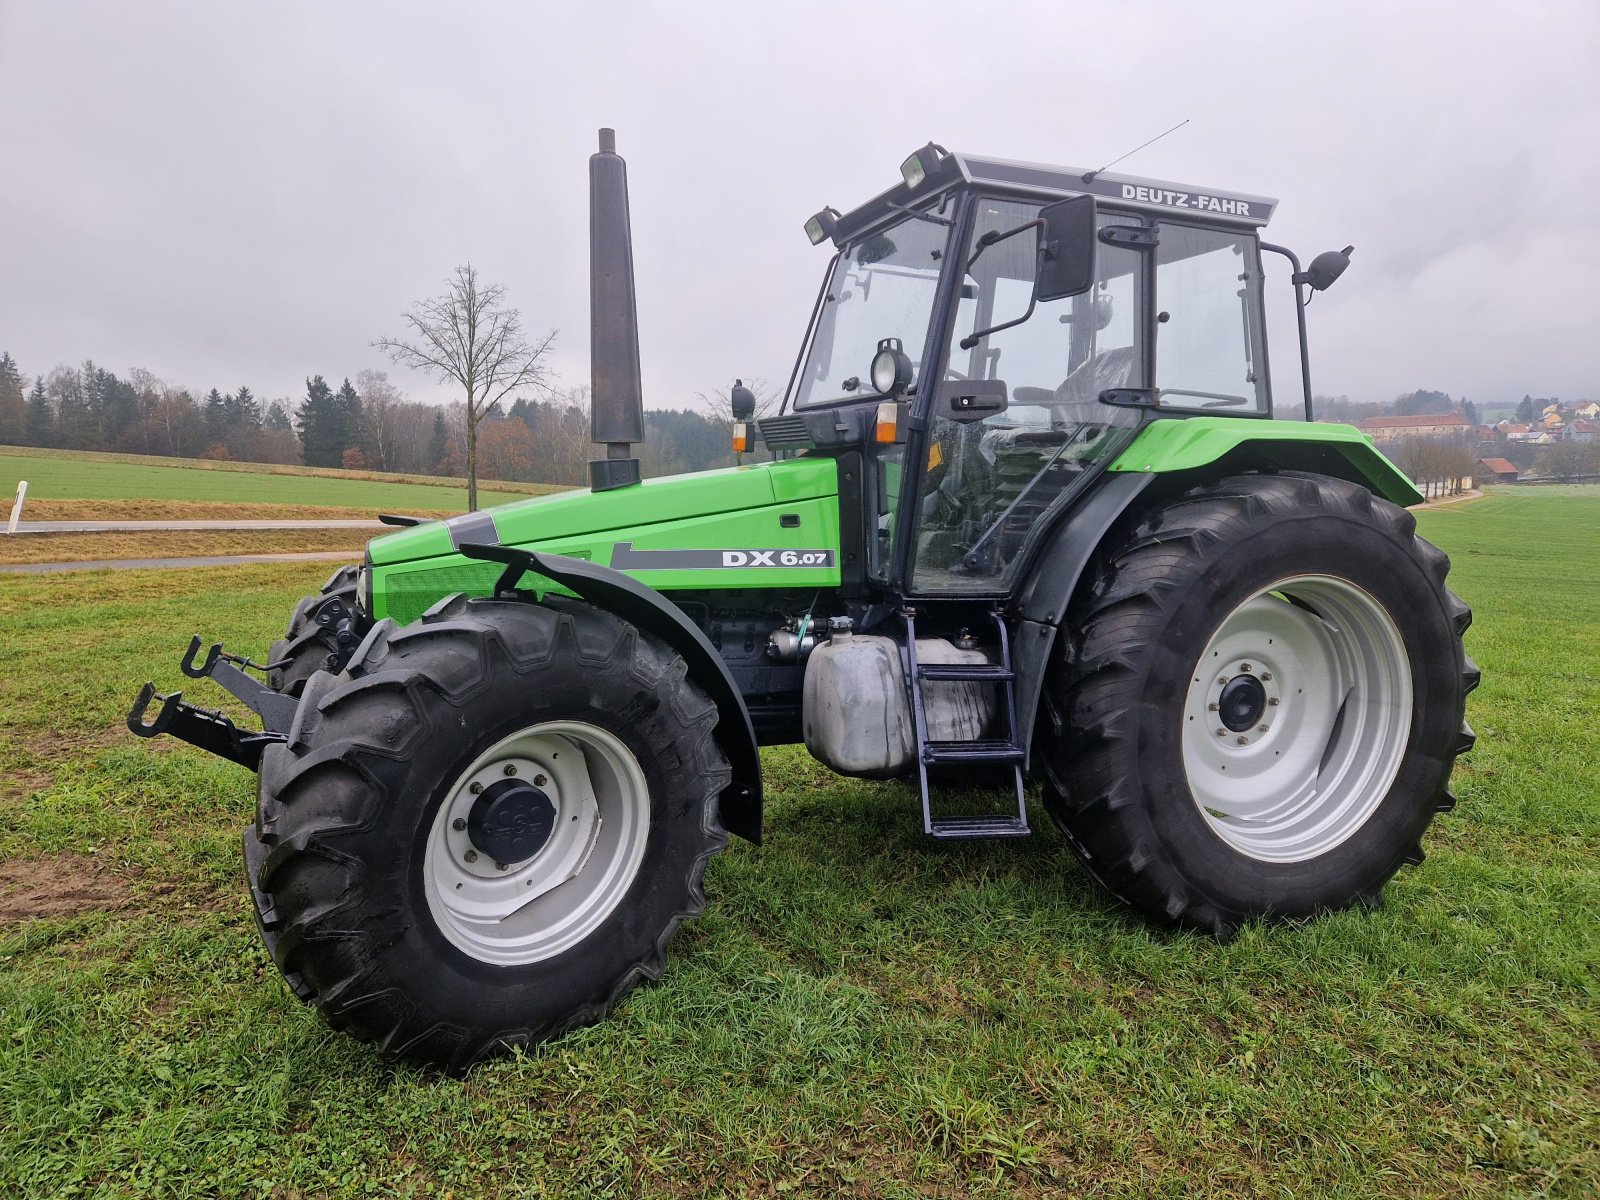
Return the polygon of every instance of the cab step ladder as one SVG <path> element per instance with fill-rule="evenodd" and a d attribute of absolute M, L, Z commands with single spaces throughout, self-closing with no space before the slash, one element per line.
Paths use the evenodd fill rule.
<path fill-rule="evenodd" d="M 1025 756 L 1017 730 L 1014 671 L 1011 660 L 1008 633 L 1000 612 L 991 613 L 1000 646 L 1000 664 L 919 664 L 916 653 L 915 611 L 908 608 L 901 614 L 905 629 L 903 656 L 912 701 L 920 791 L 925 833 L 940 839 L 976 839 L 1022 837 L 1031 834 L 1027 821 L 1022 768 Z M 929 739 L 922 684 L 934 681 L 981 683 L 998 687 L 1002 695 L 1006 735 L 1002 738 L 945 741 Z M 929 768 L 981 765 L 1011 766 L 1014 781 L 1016 814 L 934 815 L 930 802 Z"/>

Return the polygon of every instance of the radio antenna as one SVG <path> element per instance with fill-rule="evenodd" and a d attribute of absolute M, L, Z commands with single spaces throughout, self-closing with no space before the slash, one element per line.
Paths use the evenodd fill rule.
<path fill-rule="evenodd" d="M 1115 164 L 1120 162 L 1185 125 L 1189 123 L 1189 119 L 1185 119 L 1167 130 L 1116 159 L 1095 170 L 1088 171 L 1081 176 L 1081 181 L 1086 184 L 1092 183 L 1097 176 Z"/>

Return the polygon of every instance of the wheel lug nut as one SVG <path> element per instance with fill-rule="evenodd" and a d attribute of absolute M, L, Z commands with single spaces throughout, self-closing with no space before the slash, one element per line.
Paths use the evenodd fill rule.
<path fill-rule="evenodd" d="M 1236 740 L 1237 744 L 1242 745 L 1248 744 L 1249 739 L 1243 735 L 1239 735 Z"/>
<path fill-rule="evenodd" d="M 483 790 L 483 785 L 478 782 L 473 782 L 469 787 L 469 792 L 473 794 L 480 794 Z"/>
<path fill-rule="evenodd" d="M 534 777 L 533 782 L 535 786 L 543 787 L 548 781 L 546 776 L 542 774 L 536 774 Z"/>
<path fill-rule="evenodd" d="M 508 864 L 503 862 L 496 862 L 495 866 L 497 870 L 504 871 L 508 870 Z"/>
<path fill-rule="evenodd" d="M 506 763 L 503 769 L 503 774 L 506 776 L 515 776 L 517 773 L 517 769 L 514 763 Z"/>
<path fill-rule="evenodd" d="M 1218 703 L 1213 702 L 1213 703 L 1208 704 L 1208 711 L 1214 712 L 1219 711 L 1220 707 Z"/>
<path fill-rule="evenodd" d="M 1227 737 L 1229 731 L 1224 727 L 1217 729 L 1217 735 L 1220 737 Z"/>
<path fill-rule="evenodd" d="M 1260 679 L 1264 682 L 1270 682 L 1273 677 L 1271 673 L 1263 670 L 1260 675 Z"/>
<path fill-rule="evenodd" d="M 1268 725 L 1263 724 L 1258 727 L 1258 731 L 1264 733 L 1268 732 L 1270 728 Z"/>
<path fill-rule="evenodd" d="M 1229 677 L 1226 675 L 1222 675 L 1218 677 L 1217 684 L 1224 686 L 1229 682 Z"/>
<path fill-rule="evenodd" d="M 463 856 L 464 860 L 469 863 L 473 863 L 477 861 L 478 857 L 476 850 L 468 849 Z"/>
<path fill-rule="evenodd" d="M 1250 672 L 1252 668 L 1250 663 L 1246 662 L 1241 664 L 1241 670 L 1246 673 Z"/>
<path fill-rule="evenodd" d="M 1276 697 L 1270 697 L 1267 702 L 1271 706 L 1276 706 L 1280 704 L 1280 699 Z"/>
<path fill-rule="evenodd" d="M 467 822 L 463 819 L 458 817 L 452 821 L 452 829 L 458 832 L 463 831 L 467 828 Z"/>

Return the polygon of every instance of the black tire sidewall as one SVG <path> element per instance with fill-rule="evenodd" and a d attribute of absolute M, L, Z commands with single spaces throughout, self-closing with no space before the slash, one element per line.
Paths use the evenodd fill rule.
<path fill-rule="evenodd" d="M 1462 661 L 1441 592 L 1412 551 L 1367 522 L 1324 511 L 1298 519 L 1281 517 L 1214 547 L 1172 583 L 1189 599 L 1174 606 L 1148 657 L 1133 749 L 1145 814 L 1162 851 L 1191 887 L 1217 908 L 1234 913 L 1308 916 L 1378 890 L 1422 836 L 1450 773 L 1460 721 Z M 1331 576 L 1355 585 L 1379 603 L 1401 633 L 1411 675 L 1413 707 L 1404 756 L 1398 774 L 1369 818 L 1341 844 L 1316 857 L 1293 863 L 1266 862 L 1235 851 L 1212 830 L 1189 790 L 1182 756 L 1184 699 L 1201 654 L 1224 619 L 1247 599 L 1278 582 L 1301 575 Z"/>
<path fill-rule="evenodd" d="M 593 681 L 576 689 L 543 671 L 538 678 L 519 680 L 527 689 L 504 719 L 457 751 L 452 746 L 426 763 L 414 759 L 417 774 L 438 781 L 425 804 L 406 815 L 395 814 L 390 832 L 397 852 L 407 863 L 400 902 L 415 916 L 407 942 L 395 948 L 405 961 L 428 973 L 431 987 L 451 1012 L 470 1001 L 491 1021 L 498 1009 L 505 1019 L 526 1020 L 531 1012 L 543 1010 L 555 1017 L 604 1003 L 616 985 L 616 964 L 640 962 L 654 954 L 664 931 L 685 901 L 680 889 L 695 860 L 705 852 L 705 834 L 698 814 L 690 813 L 664 766 L 675 746 L 652 744 L 638 726 L 620 722 L 613 711 L 586 702 L 595 692 Z M 508 735 L 546 720 L 578 721 L 601 728 L 619 738 L 638 761 L 649 789 L 650 822 L 644 852 L 628 891 L 608 916 L 583 941 L 550 958 L 515 967 L 483 962 L 453 944 L 438 926 L 429 905 L 424 874 L 425 853 L 437 815 L 456 782 L 476 756 Z M 623 686 L 616 689 L 619 709 L 637 706 L 640 690 Z"/>
<path fill-rule="evenodd" d="M 381 623 L 343 676 L 314 675 L 286 747 L 264 763 L 260 829 L 271 829 L 272 860 L 263 885 L 283 927 L 276 954 L 280 969 L 298 978 L 333 1023 L 385 1049 L 459 1070 L 507 1045 L 542 1041 L 601 1018 L 635 983 L 660 974 L 666 943 L 681 921 L 701 911 L 704 865 L 724 841 L 715 806 L 729 769 L 714 740 L 715 707 L 687 677 L 684 662 L 670 649 L 615 617 L 576 602 L 542 605 L 460 599 L 403 631 Z M 615 736 L 635 759 L 648 789 L 649 819 L 643 854 L 623 897 L 580 942 L 548 958 L 516 966 L 482 961 L 447 938 L 429 904 L 423 864 L 439 811 L 472 761 L 509 735 L 548 721 L 581 722 Z"/>

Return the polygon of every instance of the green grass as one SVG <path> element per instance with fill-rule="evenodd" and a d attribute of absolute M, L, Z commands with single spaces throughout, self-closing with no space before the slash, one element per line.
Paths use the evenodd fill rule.
<path fill-rule="evenodd" d="M 460 480 L 286 466 L 64 451 L 46 451 L 0 446 L 0 502 L 14 497 L 18 480 L 27 480 L 29 500 L 80 499 L 137 499 L 374 508 L 404 512 L 409 508 L 432 511 L 466 508 L 466 489 Z M 480 488 L 482 500 L 501 502 L 559 489 L 543 485 L 496 483 Z"/>
<path fill-rule="evenodd" d="M 177 655 L 192 629 L 263 651 L 292 601 L 327 572 L 295 567 L 39 578 L 0 584 L 0 628 L 8 653 L 0 690 L 0 903 L 7 871 L 51 863 L 52 877 L 114 901 L 0 928 L 0 1195 L 910 1196 L 1592 1196 L 1600 1185 L 1599 975 L 1600 823 L 1600 488 L 1513 490 L 1420 515 L 1425 532 L 1454 556 L 1454 585 L 1478 613 L 1468 645 L 1485 670 L 1469 714 L 1481 738 L 1456 779 L 1461 805 L 1427 836 L 1428 862 L 1396 879 L 1383 912 L 1342 914 L 1299 929 L 1251 928 L 1229 945 L 1151 930 L 1094 887 L 1052 830 L 1023 843 L 945 845 L 924 840 L 906 787 L 839 780 L 795 750 L 768 751 L 769 839 L 761 850 L 737 842 L 711 866 L 708 914 L 677 939 L 664 982 L 635 993 L 607 1023 L 457 1081 L 380 1063 L 292 999 L 260 951 L 240 881 L 236 835 L 252 813 L 252 777 L 190 749 L 139 743 L 115 731 L 129 694 L 149 674 L 175 687 Z"/>

